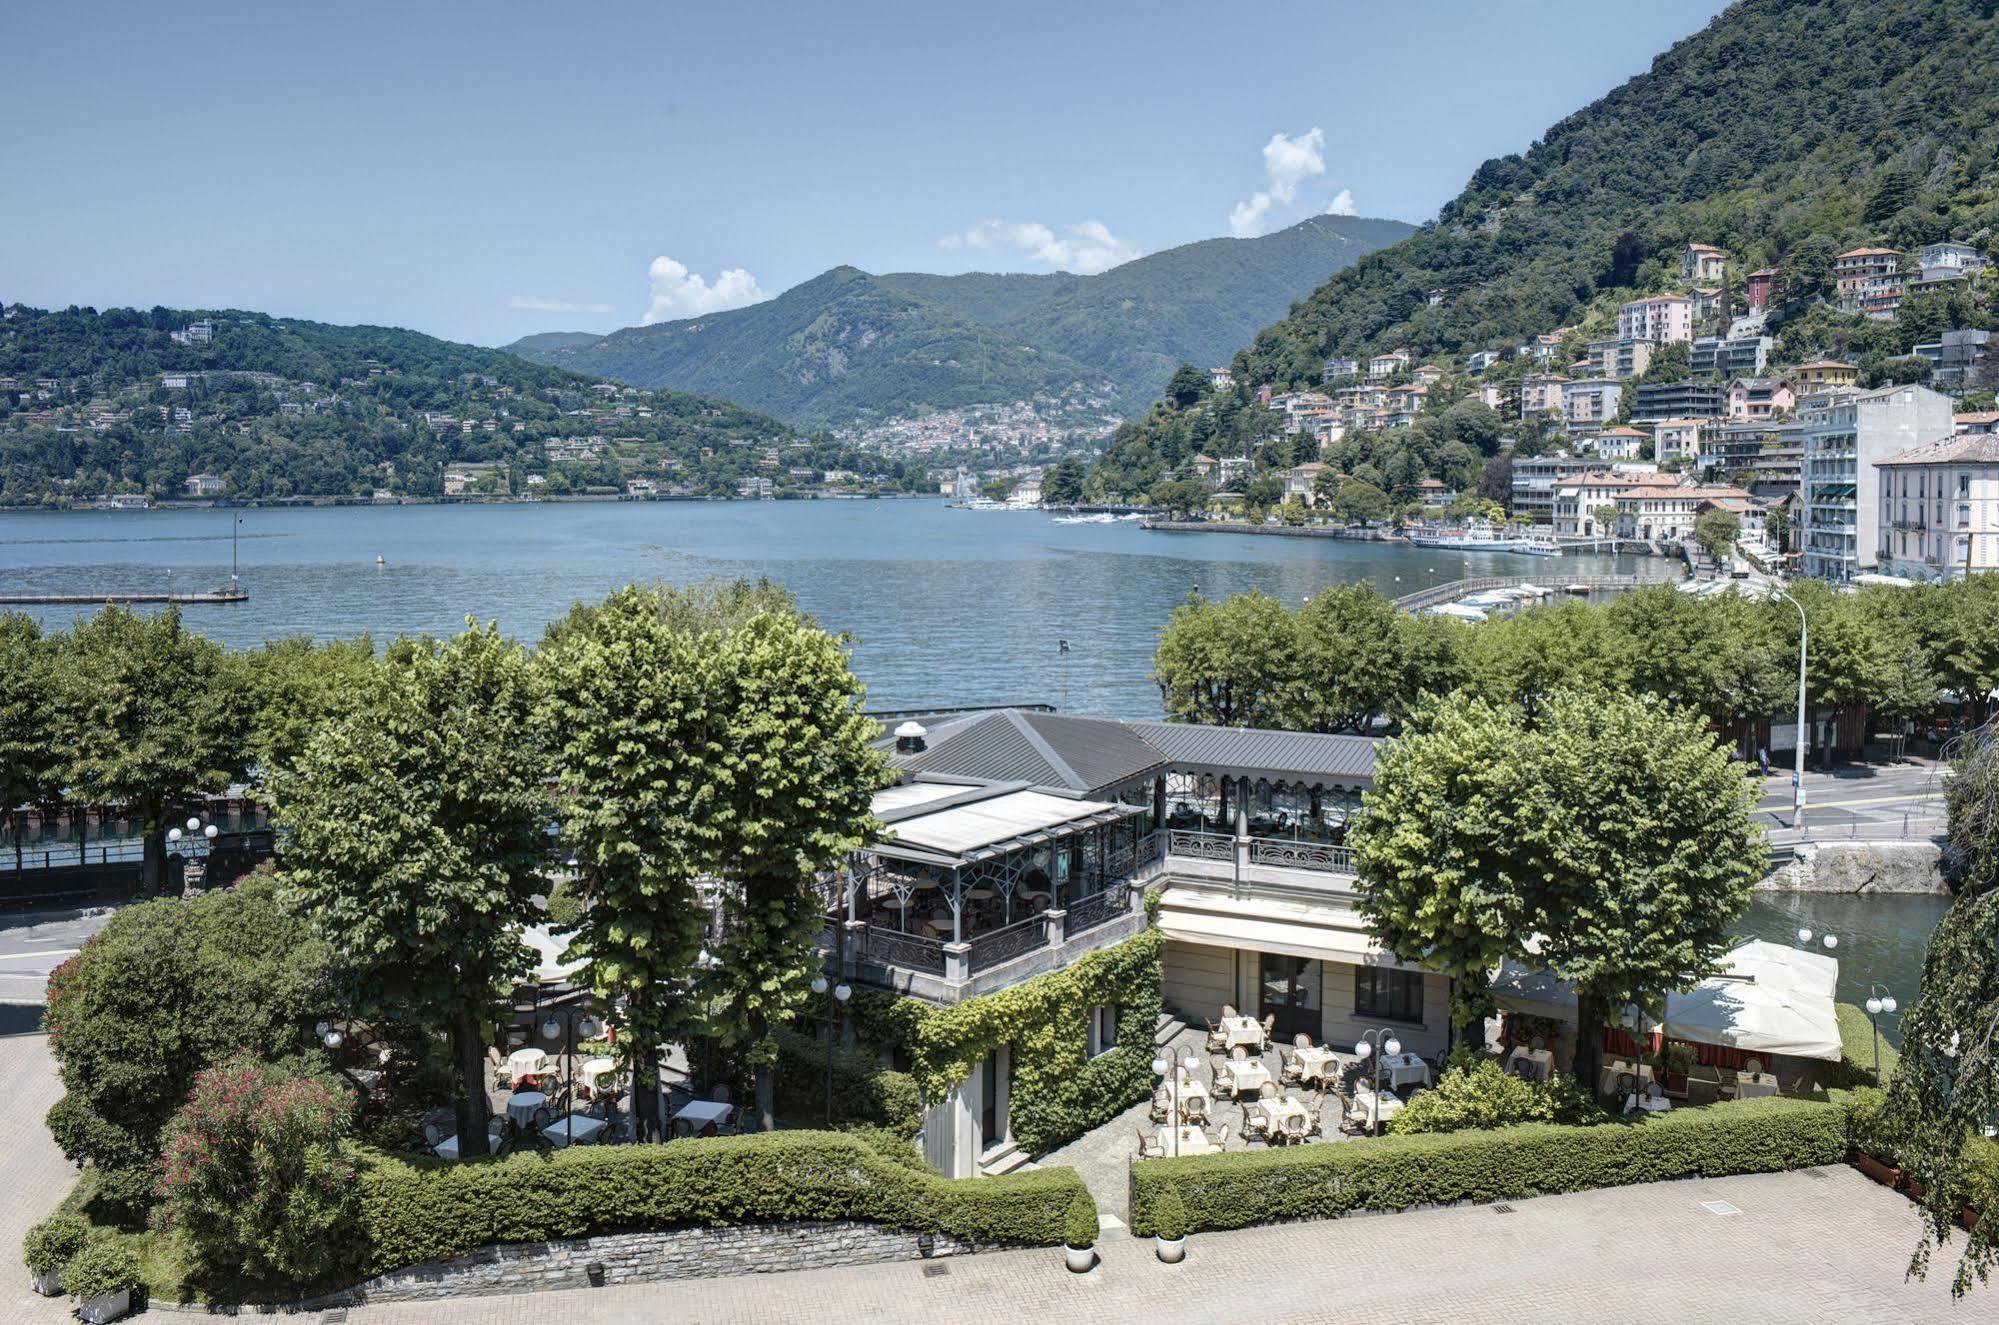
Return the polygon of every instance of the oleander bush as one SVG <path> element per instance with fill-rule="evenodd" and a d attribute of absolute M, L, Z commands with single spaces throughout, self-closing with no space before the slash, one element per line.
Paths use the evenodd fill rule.
<path fill-rule="evenodd" d="M 784 1132 L 678 1141 L 668 1145 L 574 1147 L 548 1155 L 529 1153 L 451 1163 L 365 1151 L 357 1183 L 366 1275 L 463 1255 L 485 1245 L 573 1238 L 611 1232 L 798 1221 L 861 1220 L 916 1232 L 934 1232 L 982 1243 L 1053 1246 L 1062 1240 L 1068 1206 L 1084 1189 L 1074 1170 L 1053 1167 L 993 1178 L 947 1180 L 916 1169 L 905 1156 L 884 1154 L 866 1133 Z"/>
<path fill-rule="evenodd" d="M 1482 1055 L 1472 1062 L 1458 1062 L 1445 1070 L 1433 1088 L 1417 1092 L 1390 1124 L 1390 1131 L 1403 1134 L 1440 1133 L 1534 1122 L 1577 1124 L 1603 1120 L 1603 1112 L 1571 1076 L 1553 1073 L 1546 1081 L 1530 1081 L 1507 1073 L 1496 1059 Z"/>
<path fill-rule="evenodd" d="M 1463 1201 L 1480 1202 L 1676 1178 L 1776 1171 L 1840 1162 L 1847 1153 L 1846 1111 L 1839 1103 L 1771 1097 L 1649 1115 L 1643 1120 L 1580 1127 L 1542 1124 L 1442 1134 L 1396 1135 L 1350 1143 L 1142 1161 L 1133 1167 L 1134 1232 L 1156 1232 L 1156 1202 L 1166 1186 L 1174 1187 L 1186 1205 L 1188 1230 L 1228 1229 L 1288 1219 L 1337 1217 L 1356 1210 L 1390 1210 Z"/>
<path fill-rule="evenodd" d="M 82 1250 L 89 1240 L 90 1226 L 82 1217 L 74 1213 L 62 1211 L 43 1219 L 30 1228 L 24 1238 L 23 1247 L 24 1262 L 30 1271 L 38 1275 L 60 1274 L 71 1260 Z"/>

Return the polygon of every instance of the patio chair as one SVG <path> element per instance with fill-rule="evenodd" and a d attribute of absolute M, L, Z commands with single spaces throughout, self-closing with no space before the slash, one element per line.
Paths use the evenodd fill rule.
<path fill-rule="evenodd" d="M 422 1131 L 426 1146 L 433 1151 L 447 1138 L 442 1129 L 437 1123 L 427 1121 L 423 1124 Z"/>
<path fill-rule="evenodd" d="M 722 1118 L 718 1119 L 714 1125 L 716 1135 L 739 1135 L 739 1112 L 732 1108 Z"/>
<path fill-rule="evenodd" d="M 1219 1150 L 1225 1148 L 1230 1131 L 1229 1124 L 1223 1123 L 1213 1141 L 1214 1147 Z"/>
<path fill-rule="evenodd" d="M 1200 1095 L 1194 1095 L 1182 1100 L 1182 1110 L 1183 1120 L 1188 1123 L 1197 1123 L 1205 1121 L 1207 1112 L 1206 1103 Z"/>
<path fill-rule="evenodd" d="M 1172 1108 L 1172 1099 L 1171 1092 L 1164 1084 L 1153 1091 L 1149 1112 L 1152 1122 L 1165 1123 Z"/>
<path fill-rule="evenodd" d="M 1223 1018 L 1233 1018 L 1239 1015 L 1238 1011 L 1232 1004 L 1224 1003 L 1221 1010 Z"/>
<path fill-rule="evenodd" d="M 1275 1029 L 1276 1013 L 1270 1013 L 1265 1016 L 1261 1024 L 1262 1034 L 1262 1047 L 1267 1050 L 1271 1044 Z"/>
<path fill-rule="evenodd" d="M 1243 1107 L 1242 1126 L 1242 1135 L 1245 1143 L 1256 1139 L 1270 1145 L 1272 1139 L 1268 1129 L 1268 1117 L 1260 1110 L 1252 1111 L 1246 1103 Z"/>
<path fill-rule="evenodd" d="M 1309 1048 L 1312 1044 L 1312 1039 L 1310 1035 L 1304 1032 L 1300 1032 L 1293 1036 L 1293 1048 Z"/>
<path fill-rule="evenodd" d="M 1233 1079 L 1224 1067 L 1218 1064 L 1213 1068 L 1210 1092 L 1218 1098 L 1234 1098 L 1235 1093 Z"/>
<path fill-rule="evenodd" d="M 1744 1070 L 1753 1077 L 1761 1075 L 1763 1068 L 1762 1062 L 1759 1058 L 1751 1057 L 1745 1060 Z"/>
<path fill-rule="evenodd" d="M 1308 1113 L 1308 1122 L 1307 1137 L 1323 1135 L 1323 1113 L 1326 1100 L 1326 1092 L 1321 1090 L 1314 1093 L 1306 1102 Z"/>
<path fill-rule="evenodd" d="M 1226 1033 L 1216 1022 L 1208 1021 L 1207 1050 L 1211 1053 L 1225 1053 L 1228 1047 Z"/>
<path fill-rule="evenodd" d="M 1258 1089 L 1258 1097 L 1262 1099 L 1272 1099 L 1277 1098 L 1280 1092 L 1277 1083 L 1266 1081 Z"/>
<path fill-rule="evenodd" d="M 729 1086 L 725 1083 L 718 1083 L 711 1089 L 709 1098 L 713 1102 L 727 1104 L 731 1102 L 731 1094 Z"/>
<path fill-rule="evenodd" d="M 1302 1078 L 1302 1067 L 1295 1054 L 1280 1049 L 1280 1078 L 1287 1082 L 1299 1082 Z"/>
<path fill-rule="evenodd" d="M 1142 1129 L 1135 1129 L 1138 1141 L 1138 1158 L 1143 1159 L 1164 1157 L 1164 1146 L 1159 1141 L 1156 1134 L 1150 1136 Z"/>
<path fill-rule="evenodd" d="M 1282 1128 L 1285 1140 L 1288 1144 L 1302 1144 L 1307 1138 L 1307 1122 L 1294 1114 L 1286 1115 Z"/>
<path fill-rule="evenodd" d="M 1229 1052 L 1231 1060 L 1237 1062 L 1246 1061 L 1248 1057 L 1247 1047 L 1241 1045 L 1236 1045 L 1231 1048 Z"/>

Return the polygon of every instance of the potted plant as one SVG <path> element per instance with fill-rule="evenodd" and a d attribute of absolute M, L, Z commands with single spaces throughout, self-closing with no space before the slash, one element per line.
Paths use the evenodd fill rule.
<path fill-rule="evenodd" d="M 63 1272 L 65 1286 L 71 1297 L 78 1300 L 76 1314 L 89 1325 L 101 1325 L 119 1318 L 130 1310 L 132 1290 L 140 1283 L 140 1267 L 137 1255 L 128 1245 L 115 1239 L 105 1238 L 91 1242 L 73 1257 Z"/>
<path fill-rule="evenodd" d="M 1175 1187 L 1168 1183 L 1153 1203 L 1152 1217 L 1158 1260 L 1170 1264 L 1178 1263 L 1184 1258 L 1185 1250 L 1187 1216 L 1184 1204 Z"/>
<path fill-rule="evenodd" d="M 84 1248 L 89 1238 L 89 1225 L 77 1214 L 59 1212 L 32 1226 L 24 1238 L 23 1253 L 35 1292 L 45 1296 L 56 1296 L 64 1293 L 63 1272 L 73 1257 Z"/>
<path fill-rule="evenodd" d="M 1092 1197 L 1086 1192 L 1079 1192 L 1070 1205 L 1064 1219 L 1065 1261 L 1071 1272 L 1081 1273 L 1089 1271 L 1095 1264 L 1094 1243 L 1099 1231 L 1097 1211 Z"/>
<path fill-rule="evenodd" d="M 1659 1068 L 1662 1078 L 1662 1088 L 1677 1095 L 1684 1095 L 1687 1090 L 1687 1078 L 1696 1061 L 1696 1051 L 1691 1044 L 1676 1041 L 1667 1043 L 1664 1047 Z"/>

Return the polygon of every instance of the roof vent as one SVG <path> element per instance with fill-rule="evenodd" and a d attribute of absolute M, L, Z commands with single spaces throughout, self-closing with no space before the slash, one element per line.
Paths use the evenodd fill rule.
<path fill-rule="evenodd" d="M 923 752 L 926 748 L 927 730 L 920 724 L 912 720 L 903 723 L 894 730 L 897 754 L 914 754 Z"/>

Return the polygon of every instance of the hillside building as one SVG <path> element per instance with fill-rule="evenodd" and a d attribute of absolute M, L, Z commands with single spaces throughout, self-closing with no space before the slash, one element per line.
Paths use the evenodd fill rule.
<path fill-rule="evenodd" d="M 1617 316 L 1617 334 L 1620 339 L 1645 340 L 1667 343 L 1693 340 L 1694 306 L 1690 298 L 1679 295 L 1664 295 L 1629 302 L 1620 306 Z"/>
<path fill-rule="evenodd" d="M 1922 579 L 1947 579 L 1999 569 L 1999 434 L 1962 433 L 1941 441 L 1899 452 L 1875 463 L 1880 473 L 1880 545 L 1878 566 L 1889 573 Z"/>
<path fill-rule="evenodd" d="M 1803 573 L 1837 583 L 1849 582 L 1855 574 L 1873 570 L 1881 548 L 1879 462 L 1908 450 L 1948 439 L 1955 431 L 1950 398 L 1924 387 L 1902 384 L 1863 392 L 1839 388 L 1807 396 L 1800 409 L 1803 437 L 1801 485 Z"/>

